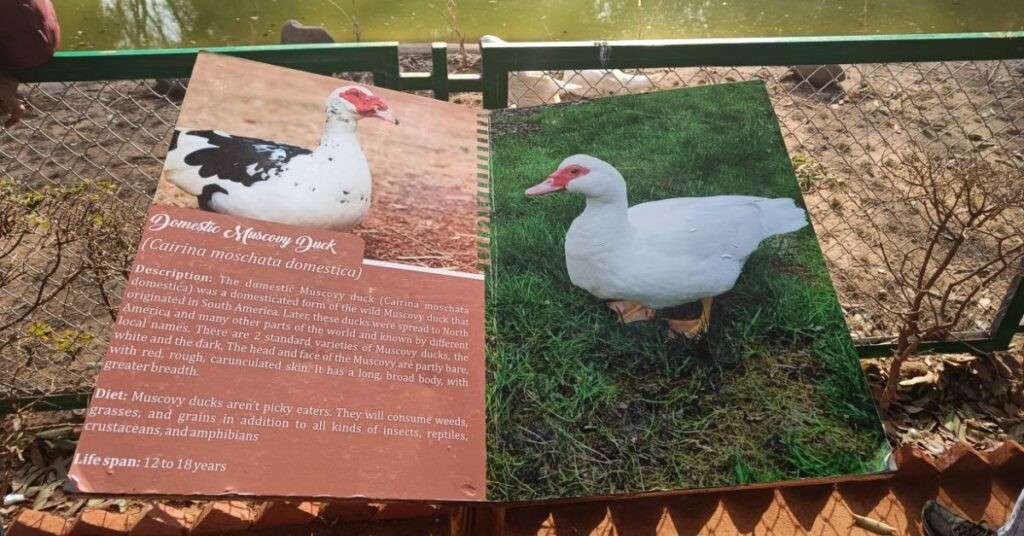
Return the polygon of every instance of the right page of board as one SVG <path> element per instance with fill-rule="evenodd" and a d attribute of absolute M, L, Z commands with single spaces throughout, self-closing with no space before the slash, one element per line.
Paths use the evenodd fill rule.
<path fill-rule="evenodd" d="M 745 82 L 496 112 L 490 122 L 491 176 L 490 266 L 487 285 L 488 372 L 487 401 L 489 499 L 511 501 L 732 486 L 800 479 L 872 474 L 885 471 L 889 446 L 870 395 L 763 83 Z"/>

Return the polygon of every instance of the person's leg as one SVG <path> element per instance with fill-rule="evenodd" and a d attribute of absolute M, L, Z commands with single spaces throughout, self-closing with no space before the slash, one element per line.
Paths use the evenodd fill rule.
<path fill-rule="evenodd" d="M 0 71 L 0 118 L 4 113 L 9 116 L 2 126 L 9 127 L 18 122 L 25 110 L 25 106 L 18 98 L 17 90 L 18 88 L 18 80 Z"/>
<path fill-rule="evenodd" d="M 965 518 L 934 500 L 928 500 L 922 511 L 922 526 L 925 536 L 995 536 L 995 531 Z"/>
<path fill-rule="evenodd" d="M 924 533 L 928 536 L 1024 536 L 1024 490 L 1022 490 L 1018 497 L 1010 515 L 1002 526 L 994 531 L 980 524 L 964 518 L 955 512 L 933 500 L 927 502 L 922 511 L 922 524 Z"/>

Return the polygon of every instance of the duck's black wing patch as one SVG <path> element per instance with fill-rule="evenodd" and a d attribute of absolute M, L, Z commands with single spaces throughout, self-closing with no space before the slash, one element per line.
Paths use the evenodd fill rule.
<path fill-rule="evenodd" d="M 176 129 L 173 132 L 170 145 L 168 149 L 168 152 L 176 151 L 179 135 L 182 132 Z"/>
<path fill-rule="evenodd" d="M 230 193 L 220 186 L 212 183 L 205 185 L 197 199 L 198 203 L 200 209 L 208 211 L 215 211 L 212 206 L 211 203 L 213 195 L 218 193 L 226 195 Z"/>
<path fill-rule="evenodd" d="M 194 151 L 185 156 L 185 164 L 199 167 L 198 174 L 204 178 L 215 176 L 221 179 L 233 181 L 248 186 L 271 177 L 272 173 L 286 166 L 289 161 L 296 156 L 310 154 L 310 149 L 253 138 L 228 135 L 211 130 L 185 131 L 187 135 L 205 138 L 213 146 Z"/>

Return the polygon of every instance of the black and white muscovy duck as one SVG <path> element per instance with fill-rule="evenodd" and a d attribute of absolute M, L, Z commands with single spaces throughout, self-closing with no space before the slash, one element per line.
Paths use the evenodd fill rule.
<path fill-rule="evenodd" d="M 196 196 L 201 209 L 237 216 L 303 226 L 347 231 L 360 223 L 370 205 L 372 182 L 369 167 L 356 134 L 357 122 L 361 118 L 374 117 L 398 124 L 385 102 L 360 86 L 346 86 L 332 92 L 326 103 L 326 124 L 320 145 L 313 150 L 254 138 L 235 136 L 215 130 L 175 130 L 166 160 L 165 173 L 168 180 L 183 190 Z"/>

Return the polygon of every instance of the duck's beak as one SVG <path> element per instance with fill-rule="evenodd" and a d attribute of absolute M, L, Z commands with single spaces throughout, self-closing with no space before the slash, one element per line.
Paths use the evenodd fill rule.
<path fill-rule="evenodd" d="M 529 188 L 525 191 L 525 195 L 532 196 L 542 195 L 565 189 L 564 186 L 557 186 L 553 176 L 549 176 L 546 180 Z"/>
<path fill-rule="evenodd" d="M 389 109 L 377 109 L 373 112 L 372 117 L 373 117 L 398 125 L 399 121 L 392 113 Z"/>

